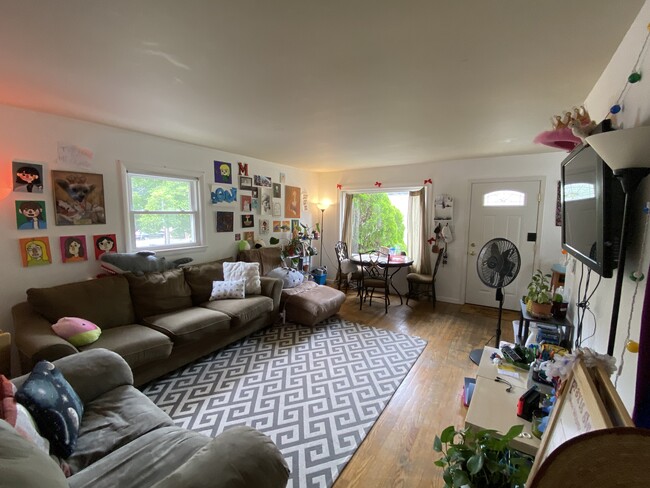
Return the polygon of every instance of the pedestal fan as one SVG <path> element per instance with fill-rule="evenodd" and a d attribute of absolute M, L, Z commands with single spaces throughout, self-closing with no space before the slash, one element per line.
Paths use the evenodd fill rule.
<path fill-rule="evenodd" d="M 499 307 L 497 328 L 495 333 L 496 339 L 495 347 L 499 347 L 501 332 L 501 324 L 504 295 L 502 289 L 513 281 L 516 277 L 520 269 L 521 261 L 520 253 L 514 243 L 504 238 L 496 238 L 487 242 L 480 251 L 477 260 L 477 268 L 478 276 L 482 283 L 491 288 L 496 288 L 496 299 L 499 303 Z M 473 349 L 468 357 L 476 364 L 479 364 L 482 354 L 483 349 Z"/>

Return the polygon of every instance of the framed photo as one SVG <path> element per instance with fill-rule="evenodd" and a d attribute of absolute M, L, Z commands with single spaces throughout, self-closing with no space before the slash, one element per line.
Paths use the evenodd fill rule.
<path fill-rule="evenodd" d="M 244 212 L 251 212 L 252 206 L 252 197 L 247 195 L 242 195 L 240 199 L 241 201 L 241 211 Z"/>
<path fill-rule="evenodd" d="M 93 243 L 95 258 L 97 260 L 99 260 L 100 256 L 106 253 L 113 253 L 117 252 L 117 242 L 115 234 L 104 234 L 100 235 L 93 235 Z"/>
<path fill-rule="evenodd" d="M 260 214 L 264 216 L 271 216 L 273 213 L 273 205 L 272 192 L 271 188 L 260 188 Z"/>
<path fill-rule="evenodd" d="M 254 183 L 256 186 L 272 188 L 272 182 L 271 178 L 267 176 L 255 175 L 254 176 Z"/>
<path fill-rule="evenodd" d="M 250 228 L 254 227 L 254 215 L 252 214 L 242 214 L 241 217 L 241 227 L 244 228 Z"/>
<path fill-rule="evenodd" d="M 253 181 L 251 177 L 247 176 L 240 176 L 239 179 L 239 189 L 242 190 L 252 190 L 253 186 Z"/>
<path fill-rule="evenodd" d="M 273 228 L 272 226 L 273 232 L 282 232 L 281 225 L 281 221 L 279 220 L 273 220 Z"/>
<path fill-rule="evenodd" d="M 259 200 L 258 198 L 252 198 L 251 201 L 251 211 L 257 213 L 259 213 L 260 209 Z"/>
<path fill-rule="evenodd" d="M 43 193 L 43 184 L 44 177 L 43 166 L 42 164 L 16 160 L 12 162 L 12 168 L 14 179 L 13 188 L 13 192 Z"/>
<path fill-rule="evenodd" d="M 285 188 L 285 211 L 284 213 L 285 217 L 293 219 L 299 219 L 301 214 L 301 189 L 298 187 L 288 186 L 288 184 Z"/>
<path fill-rule="evenodd" d="M 271 225 L 269 219 L 264 218 L 260 218 L 259 221 L 259 231 L 260 235 L 267 235 L 269 234 L 271 229 Z"/>
<path fill-rule="evenodd" d="M 239 241 L 241 240 L 241 234 L 239 233 L 235 233 L 234 236 L 234 240 L 238 242 Z"/>
<path fill-rule="evenodd" d="M 281 198 L 282 194 L 281 188 L 281 184 L 277 183 L 273 183 L 273 197 L 276 198 Z"/>
<path fill-rule="evenodd" d="M 51 255 L 48 237 L 35 237 L 33 238 L 29 238 L 19 239 L 20 251 L 21 252 L 22 264 L 25 267 L 44 265 L 51 264 Z"/>
<path fill-rule="evenodd" d="M 215 177 L 214 181 L 217 183 L 228 184 L 232 184 L 232 168 L 230 163 L 218 161 L 214 161 L 214 173 Z"/>
<path fill-rule="evenodd" d="M 248 241 L 252 247 L 253 244 L 254 246 L 254 231 L 245 231 L 247 232 L 243 232 L 243 240 Z"/>
<path fill-rule="evenodd" d="M 252 198 L 259 198 L 259 191 L 258 187 L 253 186 L 251 189 L 251 194 Z"/>
<path fill-rule="evenodd" d="M 300 220 L 298 219 L 292 219 L 291 222 L 291 231 L 297 230 L 299 232 L 301 231 Z"/>
<path fill-rule="evenodd" d="M 18 200 L 15 202 L 17 229 L 20 230 L 26 230 L 47 229 L 47 222 L 45 206 L 45 202 L 30 200 L 28 201 Z"/>
<path fill-rule="evenodd" d="M 51 171 L 56 218 L 56 225 L 79 225 L 102 224 L 106 223 L 104 196 L 103 175 L 70 171 L 62 171 L 55 170 Z"/>
<path fill-rule="evenodd" d="M 82 235 L 77 235 L 73 236 L 60 236 L 60 245 L 61 255 L 63 263 L 87 261 L 86 237 Z"/>
<path fill-rule="evenodd" d="M 281 221 L 281 228 L 283 228 L 287 230 L 289 230 L 291 229 L 290 225 L 290 221 L 288 220 L 285 220 Z"/>
<path fill-rule="evenodd" d="M 282 214 L 282 205 L 280 200 L 278 199 L 274 199 L 273 202 L 273 216 L 281 216 Z"/>
<path fill-rule="evenodd" d="M 216 232 L 233 232 L 234 216 L 234 212 L 222 212 L 218 211 L 216 214 Z"/>

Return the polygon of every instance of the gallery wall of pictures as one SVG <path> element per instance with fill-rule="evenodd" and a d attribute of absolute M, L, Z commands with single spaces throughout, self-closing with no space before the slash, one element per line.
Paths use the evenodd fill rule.
<path fill-rule="evenodd" d="M 299 187 L 287 185 L 285 173 L 279 172 L 275 175 L 267 175 L 255 174 L 252 168 L 246 163 L 239 162 L 235 165 L 222 161 L 214 161 L 214 183 L 210 185 L 210 200 L 215 210 L 215 230 L 220 233 L 233 233 L 235 241 L 247 241 L 251 247 L 261 240 L 265 245 L 269 245 L 269 238 L 274 234 L 286 233 L 288 229 L 299 228 L 301 215 L 309 211 L 309 194 Z"/>

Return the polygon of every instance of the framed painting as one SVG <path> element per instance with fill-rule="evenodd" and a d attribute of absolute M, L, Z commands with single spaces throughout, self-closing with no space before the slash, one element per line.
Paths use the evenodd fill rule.
<path fill-rule="evenodd" d="M 273 216 L 278 216 L 276 217 L 282 216 L 282 204 L 280 199 L 274 199 L 273 202 Z"/>
<path fill-rule="evenodd" d="M 284 217 L 292 219 L 299 219 L 301 214 L 301 190 L 299 187 L 295 187 L 286 185 L 285 188 L 285 208 Z"/>
<path fill-rule="evenodd" d="M 55 170 L 51 171 L 56 218 L 55 225 L 77 225 L 106 224 L 104 196 L 103 175 L 70 171 L 62 171 Z"/>
<path fill-rule="evenodd" d="M 271 188 L 272 186 L 272 181 L 270 177 L 266 176 L 258 175 L 254 175 L 254 184 L 257 186 L 262 187 L 266 187 Z"/>
<path fill-rule="evenodd" d="M 232 184 L 232 168 L 230 163 L 218 161 L 214 161 L 214 173 L 215 177 L 214 179 L 215 183 Z"/>
<path fill-rule="evenodd" d="M 242 190 L 248 190 L 246 191 L 252 190 L 253 185 L 252 184 L 252 178 L 248 176 L 240 176 L 239 179 L 239 189 Z"/>
<path fill-rule="evenodd" d="M 77 235 L 73 236 L 60 236 L 60 250 L 63 263 L 67 263 L 87 261 L 86 237 L 82 235 Z"/>
<path fill-rule="evenodd" d="M 252 214 L 242 214 L 241 217 L 241 227 L 244 228 L 250 228 L 254 227 L 254 215 Z"/>
<path fill-rule="evenodd" d="M 260 218 L 259 221 L 259 231 L 260 235 L 267 235 L 270 233 L 271 225 L 269 219 L 264 218 Z"/>
<path fill-rule="evenodd" d="M 20 251 L 21 252 L 22 264 L 24 267 L 28 267 L 51 264 L 51 255 L 49 241 L 49 237 L 36 237 L 30 238 L 19 239 Z"/>
<path fill-rule="evenodd" d="M 272 192 L 271 188 L 260 188 L 260 214 L 264 216 L 271 216 L 273 211 L 273 205 Z"/>
<path fill-rule="evenodd" d="M 100 256 L 106 253 L 113 253 L 117 252 L 117 243 L 115 234 L 104 234 L 100 235 L 93 235 L 93 243 L 95 259 L 99 260 Z"/>
<path fill-rule="evenodd" d="M 47 221 L 44 201 L 36 201 L 32 200 L 26 201 L 18 200 L 15 202 L 17 229 L 20 230 L 24 230 L 47 229 Z"/>
<path fill-rule="evenodd" d="M 14 175 L 13 192 L 43 193 L 43 183 L 44 177 L 43 166 L 42 164 L 16 160 L 12 162 L 13 177 Z"/>
<path fill-rule="evenodd" d="M 234 226 L 234 212 L 221 212 L 219 210 L 216 214 L 216 232 L 233 232 Z"/>
<path fill-rule="evenodd" d="M 281 198 L 282 194 L 281 188 L 281 184 L 277 183 L 273 183 L 273 197 L 276 198 Z"/>
<path fill-rule="evenodd" d="M 252 206 L 252 197 L 247 195 L 241 195 L 241 211 L 244 212 L 251 212 Z"/>
<path fill-rule="evenodd" d="M 212 184 L 210 192 L 211 203 L 214 205 L 219 205 L 225 207 L 232 207 L 236 206 L 237 198 L 237 188 L 233 187 L 225 187 Z"/>

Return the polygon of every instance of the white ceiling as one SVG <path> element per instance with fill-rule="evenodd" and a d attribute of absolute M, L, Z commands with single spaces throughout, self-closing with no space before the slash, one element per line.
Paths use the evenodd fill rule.
<path fill-rule="evenodd" d="M 0 0 L 0 103 L 97 122 L 317 171 L 356 167 L 369 167 L 548 151 L 552 149 L 531 143 L 537 133 L 550 129 L 550 116 L 583 103 L 643 4 L 643 0 L 449 0 L 445 1 L 379 0 L 57 0 Z M 592 114 L 596 120 L 607 114 Z"/>

